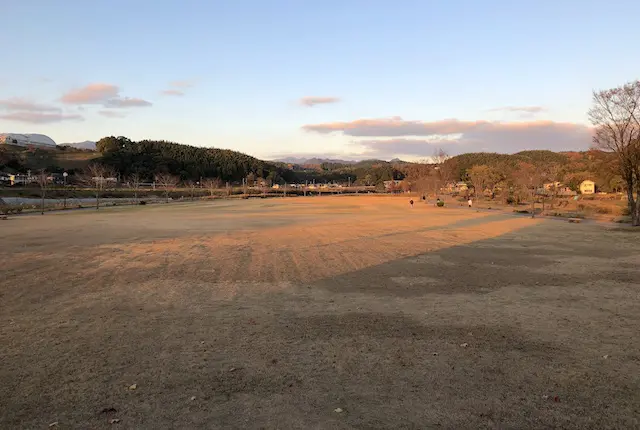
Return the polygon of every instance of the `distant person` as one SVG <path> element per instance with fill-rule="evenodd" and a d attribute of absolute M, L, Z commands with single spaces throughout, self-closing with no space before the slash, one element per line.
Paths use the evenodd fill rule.
<path fill-rule="evenodd" d="M 470 197 L 468 200 L 468 207 L 471 208 L 472 206 L 472 200 Z"/>
<path fill-rule="evenodd" d="M 411 208 L 413 208 L 414 202 L 412 199 L 409 201 Z"/>

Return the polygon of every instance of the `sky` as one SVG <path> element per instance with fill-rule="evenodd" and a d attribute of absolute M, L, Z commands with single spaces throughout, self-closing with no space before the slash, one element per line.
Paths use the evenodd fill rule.
<path fill-rule="evenodd" d="M 587 115 L 593 90 L 614 87 L 640 78 L 640 49 L 636 39 L 640 2 L 633 0 L 540 0 L 534 1 L 414 0 L 152 0 L 0 0 L 3 19 L 0 52 L 4 52 L 0 76 L 0 132 L 46 134 L 59 143 L 78 142 L 113 135 L 134 139 L 162 139 L 197 146 L 233 149 L 266 159 L 316 156 L 349 159 L 383 158 L 426 159 L 439 147 L 451 154 L 483 151 L 511 153 L 526 149 L 581 150 L 590 147 L 591 135 Z"/>

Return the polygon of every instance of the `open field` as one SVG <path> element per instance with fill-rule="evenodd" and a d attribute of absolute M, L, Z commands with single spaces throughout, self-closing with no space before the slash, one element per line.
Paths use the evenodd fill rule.
<path fill-rule="evenodd" d="M 197 428 L 452 428 L 640 428 L 640 234 L 591 223 L 575 224 L 458 208 L 436 208 L 419 203 L 411 210 L 406 198 L 354 196 L 191 203 L 21 216 L 0 223 L 0 429 L 39 429 L 57 421 L 57 428 L 112 428 L 111 419 L 122 429 Z"/>

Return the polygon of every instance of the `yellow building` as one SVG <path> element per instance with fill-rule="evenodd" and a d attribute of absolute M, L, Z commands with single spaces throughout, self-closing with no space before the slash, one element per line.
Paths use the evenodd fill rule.
<path fill-rule="evenodd" d="M 595 192 L 595 184 L 593 181 L 589 180 L 585 180 L 579 185 L 580 193 L 583 194 L 594 194 Z"/>

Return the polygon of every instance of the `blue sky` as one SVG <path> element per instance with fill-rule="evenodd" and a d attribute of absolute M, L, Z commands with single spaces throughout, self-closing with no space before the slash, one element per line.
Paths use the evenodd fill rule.
<path fill-rule="evenodd" d="M 106 135 L 124 135 L 132 139 L 164 139 L 192 145 L 230 148 L 268 159 L 288 155 L 318 155 L 348 158 L 424 158 L 440 146 L 451 153 L 487 150 L 505 152 L 539 148 L 561 150 L 587 148 L 590 143 L 586 117 L 592 89 L 607 88 L 640 78 L 640 50 L 635 39 L 640 2 L 623 0 L 451 1 L 312 0 L 104 1 L 0 0 L 4 19 L 0 50 L 4 54 L 0 77 L 0 132 L 46 133 L 59 143 L 98 139 Z"/>

